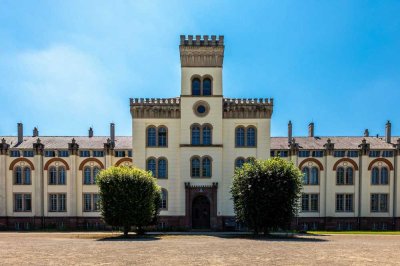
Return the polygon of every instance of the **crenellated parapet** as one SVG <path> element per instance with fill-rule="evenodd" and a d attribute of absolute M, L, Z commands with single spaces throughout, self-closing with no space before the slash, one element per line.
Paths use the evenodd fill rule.
<path fill-rule="evenodd" d="M 136 119 L 139 118 L 180 118 L 180 98 L 179 97 L 175 98 L 130 98 L 130 107 L 132 118 Z"/>
<path fill-rule="evenodd" d="M 273 110 L 273 99 L 267 99 L 259 98 L 247 99 L 225 98 L 223 100 L 223 118 L 271 118 Z"/>
<path fill-rule="evenodd" d="M 180 39 L 180 49 L 181 67 L 222 67 L 223 63 L 224 51 L 224 36 L 219 36 L 218 38 L 214 35 L 209 36 L 207 35 L 202 36 L 197 34 L 194 38 L 192 34 L 187 36 L 181 34 Z"/>

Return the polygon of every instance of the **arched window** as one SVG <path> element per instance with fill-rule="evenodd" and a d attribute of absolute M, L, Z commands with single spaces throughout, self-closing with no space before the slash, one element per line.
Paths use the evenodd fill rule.
<path fill-rule="evenodd" d="M 64 167 L 59 167 L 59 173 L 58 180 L 58 184 L 63 185 L 65 185 L 66 181 L 66 171 Z"/>
<path fill-rule="evenodd" d="M 211 81 L 211 79 L 207 78 L 206 77 L 203 81 L 203 94 L 204 96 L 208 96 L 212 94 Z"/>
<path fill-rule="evenodd" d="M 31 184 L 31 169 L 29 167 L 25 167 L 24 170 L 24 184 Z"/>
<path fill-rule="evenodd" d="M 164 210 L 168 209 L 168 191 L 165 189 L 161 189 L 161 199 L 160 208 Z"/>
<path fill-rule="evenodd" d="M 349 167 L 346 170 L 346 184 L 349 185 L 353 185 L 354 179 L 354 173 L 353 168 Z"/>
<path fill-rule="evenodd" d="M 14 173 L 14 184 L 19 184 L 17 185 L 23 184 L 22 175 L 22 168 L 18 166 L 16 168 L 15 166 Z"/>
<path fill-rule="evenodd" d="M 192 125 L 192 145 L 200 145 L 200 127 L 198 125 L 194 125 L 193 127 Z"/>
<path fill-rule="evenodd" d="M 161 178 L 167 178 L 167 160 L 165 159 L 159 159 L 158 162 L 158 176 L 156 177 Z"/>
<path fill-rule="evenodd" d="M 310 185 L 318 185 L 319 183 L 319 169 L 316 167 L 312 167 L 311 172 Z"/>
<path fill-rule="evenodd" d="M 95 184 L 96 182 L 96 178 L 100 171 L 100 170 L 97 166 L 93 168 L 93 173 L 92 184 Z"/>
<path fill-rule="evenodd" d="M 151 171 L 153 176 L 156 177 L 156 160 L 152 158 L 150 159 L 148 159 L 147 162 L 147 171 Z"/>
<path fill-rule="evenodd" d="M 345 183 L 345 171 L 343 167 L 338 167 L 336 171 L 336 184 L 339 185 L 344 185 Z"/>
<path fill-rule="evenodd" d="M 378 167 L 374 167 L 371 172 L 371 184 L 375 185 L 379 184 L 379 169 Z"/>
<path fill-rule="evenodd" d="M 53 166 L 49 168 L 49 184 L 52 185 L 56 185 L 57 183 L 57 171 L 56 167 Z"/>
<path fill-rule="evenodd" d="M 191 176 L 194 177 L 200 177 L 200 159 L 198 158 L 194 158 L 192 159 L 191 160 Z"/>
<path fill-rule="evenodd" d="M 253 127 L 249 127 L 247 130 L 247 146 L 251 147 L 255 147 L 256 145 L 256 129 Z"/>
<path fill-rule="evenodd" d="M 167 129 L 164 127 L 160 127 L 158 130 L 158 146 L 161 147 L 166 147 L 167 145 Z"/>
<path fill-rule="evenodd" d="M 242 127 L 238 127 L 237 129 L 236 127 L 235 138 L 236 146 L 239 147 L 243 147 L 245 144 L 245 129 Z"/>
<path fill-rule="evenodd" d="M 308 185 L 309 184 L 310 170 L 308 167 L 304 167 L 302 170 L 303 176 L 303 183 L 304 185 Z"/>
<path fill-rule="evenodd" d="M 202 164 L 202 176 L 205 177 L 211 177 L 212 173 L 211 172 L 211 162 L 210 158 L 206 157 L 204 159 L 203 157 Z"/>
<path fill-rule="evenodd" d="M 388 168 L 386 167 L 382 167 L 381 169 L 381 173 L 380 184 L 385 185 L 387 185 L 389 182 L 389 175 Z"/>
<path fill-rule="evenodd" d="M 147 132 L 147 146 L 149 147 L 153 147 L 157 146 L 156 139 L 156 128 L 154 127 L 148 127 Z"/>
<path fill-rule="evenodd" d="M 242 167 L 245 162 L 245 159 L 241 157 L 240 157 L 236 159 L 235 162 L 235 168 L 239 168 Z"/>
<path fill-rule="evenodd" d="M 196 95 L 201 95 L 200 83 L 200 79 L 196 78 L 195 77 L 192 81 L 192 95 L 198 96 Z"/>
<path fill-rule="evenodd" d="M 91 182 L 91 168 L 88 166 L 87 165 L 84 169 L 84 184 L 90 184 Z"/>
<path fill-rule="evenodd" d="M 203 127 L 203 133 L 202 131 L 203 137 L 203 145 L 211 145 L 212 143 L 212 130 L 210 126 L 206 125 L 204 126 Z"/>

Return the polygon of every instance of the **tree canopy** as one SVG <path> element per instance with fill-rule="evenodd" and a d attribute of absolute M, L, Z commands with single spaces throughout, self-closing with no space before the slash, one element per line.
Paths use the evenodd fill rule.
<path fill-rule="evenodd" d="M 271 230 L 279 228 L 286 228 L 290 223 L 296 213 L 302 185 L 301 181 L 302 173 L 292 162 L 277 157 L 266 160 L 254 160 L 236 169 L 233 179 L 233 184 L 231 190 L 234 204 L 234 208 L 237 220 L 245 224 L 256 233 L 263 231 L 266 235 Z"/>
<path fill-rule="evenodd" d="M 140 169 L 126 166 L 118 167 L 114 166 L 100 172 L 96 179 L 96 182 L 100 189 L 100 205 L 102 217 L 107 224 L 114 226 L 122 226 L 124 229 L 124 234 L 127 235 L 131 227 L 135 226 L 140 234 L 144 226 L 155 224 L 159 211 L 161 199 L 161 188 L 157 185 L 156 180 L 150 173 Z"/>

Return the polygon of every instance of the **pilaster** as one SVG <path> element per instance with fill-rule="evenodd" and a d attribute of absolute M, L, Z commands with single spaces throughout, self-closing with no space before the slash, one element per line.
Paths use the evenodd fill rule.
<path fill-rule="evenodd" d="M 32 183 L 34 185 L 32 199 L 34 203 L 34 216 L 38 216 L 43 217 L 44 215 L 44 200 L 48 197 L 44 193 L 44 184 L 43 159 L 44 146 L 41 142 L 39 137 L 36 142 L 37 143 L 33 143 L 34 157 L 34 162 L 35 168 L 34 173 L 34 179 Z"/>
<path fill-rule="evenodd" d="M 69 183 L 67 180 L 67 184 L 69 184 L 70 188 L 70 200 L 67 200 L 70 204 L 69 208 L 71 216 L 77 216 L 78 203 L 77 198 L 77 186 L 79 177 L 78 174 L 78 162 L 79 146 L 76 142 L 75 139 L 72 139 L 71 143 L 68 143 L 70 160 L 70 164 Z"/>
<path fill-rule="evenodd" d="M 8 151 L 10 145 L 6 143 L 4 137 L 1 141 L 0 146 L 0 217 L 2 216 L 6 216 L 6 208 L 7 200 L 6 202 L 7 194 L 6 184 L 7 176 L 7 168 L 8 170 L 6 163 L 7 159 Z"/>

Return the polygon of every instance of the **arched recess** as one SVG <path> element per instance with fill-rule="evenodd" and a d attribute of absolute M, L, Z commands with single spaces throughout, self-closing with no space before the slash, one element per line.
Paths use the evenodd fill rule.
<path fill-rule="evenodd" d="M 119 160 L 115 163 L 115 166 L 119 166 L 124 162 L 131 162 L 132 163 L 133 162 L 132 158 L 123 158 Z"/>
<path fill-rule="evenodd" d="M 392 172 L 394 169 L 393 165 L 392 164 L 388 159 L 382 158 L 377 158 L 372 161 L 371 162 L 368 167 L 368 170 L 371 170 L 373 165 L 377 162 L 379 162 L 380 161 L 386 163 L 384 164 L 388 164 L 387 165 Z"/>
<path fill-rule="evenodd" d="M 95 158 L 88 158 L 84 160 L 83 160 L 79 166 L 79 170 L 83 170 L 84 165 L 88 162 L 92 161 L 97 163 L 101 166 L 99 167 L 103 169 L 105 168 L 103 164 L 99 159 Z"/>
<path fill-rule="evenodd" d="M 45 170 L 47 171 L 49 167 L 53 162 L 58 162 L 56 161 L 63 163 L 66 169 L 66 170 L 70 170 L 70 169 L 67 162 L 63 159 L 59 158 L 53 158 L 49 160 L 48 160 L 45 165 L 44 167 L 44 171 Z"/>
<path fill-rule="evenodd" d="M 312 158 L 309 158 L 304 160 L 300 163 L 299 168 L 299 169 L 303 169 L 301 168 L 303 167 L 305 163 L 309 162 L 313 162 L 316 163 L 321 171 L 325 169 L 324 168 L 321 162 L 316 159 Z"/>
<path fill-rule="evenodd" d="M 337 168 L 340 163 L 344 162 L 348 162 L 353 165 L 354 170 L 358 171 L 359 169 L 357 164 L 354 160 L 347 158 L 343 158 L 339 160 L 334 164 L 333 169 L 333 171 L 336 171 Z"/>
<path fill-rule="evenodd" d="M 31 170 L 35 170 L 34 167 L 33 163 L 29 160 L 25 158 L 20 158 L 16 159 L 13 161 L 12 162 L 10 165 L 9 170 L 13 170 L 15 165 L 20 162 L 24 162 L 28 163 L 31 169 Z"/>

